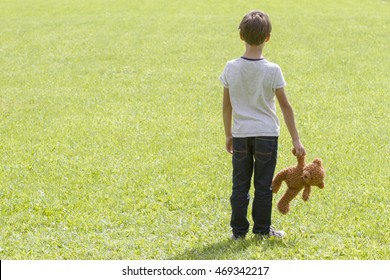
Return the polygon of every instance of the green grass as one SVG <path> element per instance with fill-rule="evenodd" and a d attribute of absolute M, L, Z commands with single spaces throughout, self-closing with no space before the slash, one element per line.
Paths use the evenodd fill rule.
<path fill-rule="evenodd" d="M 250 1 L 124 1 L 75 1 L 22 1 L 0 0 L 0 259 L 386 259 L 390 259 L 389 132 L 389 88 L 390 2 L 377 0 L 301 1 L 261 1 L 255 4 Z M 273 209 L 273 224 L 287 232 L 286 239 L 258 241 L 251 237 L 244 241 L 230 242 L 230 214 L 231 168 L 230 157 L 224 150 L 224 137 L 221 114 L 222 86 L 217 79 L 227 61 L 241 55 L 244 50 L 237 33 L 237 26 L 245 12 L 256 8 L 268 11 L 273 24 L 272 37 L 265 50 L 265 56 L 281 66 L 288 84 L 286 89 L 295 110 L 298 128 L 310 159 L 321 157 L 327 170 L 326 189 L 314 191 L 308 204 L 297 198 L 293 201 L 291 213 L 284 217 Z M 282 125 L 277 171 L 296 162 L 290 152 L 291 144 L 286 127 Z M 280 193 L 274 196 L 274 204 L 280 198 Z"/>

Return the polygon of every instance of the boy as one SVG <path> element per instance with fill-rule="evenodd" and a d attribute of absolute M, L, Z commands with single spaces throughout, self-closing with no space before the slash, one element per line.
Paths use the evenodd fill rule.
<path fill-rule="evenodd" d="M 293 110 L 286 96 L 284 89 L 286 84 L 281 70 L 279 66 L 266 60 L 262 55 L 263 48 L 270 38 L 271 24 L 267 15 L 260 11 L 253 11 L 245 15 L 239 26 L 241 40 L 245 41 L 246 51 L 242 57 L 228 62 L 220 77 L 222 83 L 224 87 L 223 100 L 223 118 L 226 141 L 226 151 L 232 154 L 233 172 L 233 181 L 232 194 L 230 198 L 232 212 L 230 224 L 233 232 L 232 239 L 244 238 L 249 230 L 249 222 L 247 218 L 247 211 L 250 197 L 249 192 L 252 175 L 254 171 L 254 186 L 255 190 L 252 211 L 252 217 L 254 222 L 253 233 L 261 237 L 267 237 L 272 236 L 283 237 L 284 232 L 274 230 L 271 226 L 272 194 L 272 181 L 275 169 L 277 156 L 278 140 L 280 129 L 275 104 L 275 95 L 283 114 L 284 120 L 291 136 L 293 145 L 296 151 L 296 156 L 305 155 L 305 150 L 300 140 L 295 124 Z M 232 116 L 234 121 L 232 130 Z"/>

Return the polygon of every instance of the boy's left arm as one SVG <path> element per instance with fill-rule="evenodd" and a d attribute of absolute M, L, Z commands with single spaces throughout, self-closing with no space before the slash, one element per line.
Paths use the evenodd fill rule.
<path fill-rule="evenodd" d="M 222 105 L 224 127 L 226 140 L 226 150 L 231 154 L 233 153 L 232 134 L 231 127 L 232 129 L 232 107 L 230 99 L 229 89 L 225 87 L 224 86 L 223 101 L 223 107 Z"/>
<path fill-rule="evenodd" d="M 299 136 L 296 126 L 295 121 L 293 110 L 291 105 L 288 100 L 284 90 L 284 88 L 278 88 L 275 92 L 277 99 L 283 114 L 284 120 L 291 136 L 293 144 L 294 147 L 296 152 L 295 156 L 299 157 L 306 154 L 304 147 L 301 142 Z"/>

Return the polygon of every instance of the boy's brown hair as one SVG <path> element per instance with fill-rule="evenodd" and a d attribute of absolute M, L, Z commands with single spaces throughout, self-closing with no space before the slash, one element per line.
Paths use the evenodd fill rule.
<path fill-rule="evenodd" d="M 252 11 L 245 15 L 240 24 L 239 27 L 241 38 L 250 45 L 259 45 L 263 43 L 271 33 L 272 27 L 268 15 L 261 11 L 256 10 Z"/>

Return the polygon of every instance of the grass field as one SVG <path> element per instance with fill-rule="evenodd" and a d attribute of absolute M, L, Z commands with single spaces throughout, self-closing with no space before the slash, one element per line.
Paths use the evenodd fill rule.
<path fill-rule="evenodd" d="M 390 160 L 389 131 L 390 2 L 378 0 L 281 1 L 241 1 L 201 0 L 197 1 L 53 0 L 0 0 L 0 259 L 363 259 L 390 259 Z M 266 10 L 273 24 L 273 34 L 263 53 L 271 61 L 280 64 L 288 84 L 286 91 L 295 110 L 297 125 L 310 160 L 322 157 L 327 173 L 325 190 L 315 189 L 308 204 L 295 198 L 290 215 L 283 216 L 273 209 L 273 225 L 288 234 L 283 240 L 256 240 L 250 236 L 245 241 L 230 242 L 230 227 L 231 158 L 225 151 L 221 110 L 222 86 L 218 80 L 226 61 L 242 55 L 244 47 L 238 36 L 237 27 L 243 15 L 253 9 Z M 277 171 L 295 163 L 286 127 L 282 124 Z M 275 205 L 286 186 L 274 198 Z"/>

